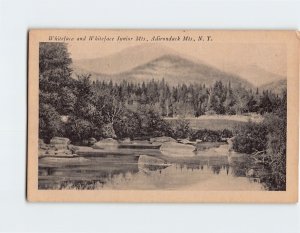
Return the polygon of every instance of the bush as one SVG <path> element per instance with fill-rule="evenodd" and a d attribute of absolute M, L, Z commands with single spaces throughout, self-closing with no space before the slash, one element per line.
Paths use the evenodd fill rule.
<path fill-rule="evenodd" d="M 171 135 L 172 131 L 172 130 L 169 124 L 163 119 L 161 117 L 151 106 L 143 105 L 141 105 L 139 113 L 138 111 L 138 116 L 140 124 L 139 126 L 140 128 L 136 131 L 139 131 L 139 135 L 136 136 L 145 136 L 154 137 L 163 136 L 167 136 Z"/>
<path fill-rule="evenodd" d="M 268 128 L 269 132 L 268 135 L 267 150 L 267 154 L 269 158 L 269 163 L 266 165 L 271 169 L 272 175 L 268 180 L 267 184 L 270 189 L 275 190 L 286 190 L 286 116 L 270 114 L 267 114 L 265 117 L 264 123 Z"/>
<path fill-rule="evenodd" d="M 221 137 L 222 133 L 221 131 L 217 131 L 204 129 L 202 130 L 198 130 L 193 132 L 191 135 L 190 139 L 193 140 L 202 140 L 204 142 L 217 142 L 221 141 Z"/>
<path fill-rule="evenodd" d="M 173 122 L 173 129 L 172 136 L 176 138 L 189 138 L 192 132 L 189 126 L 189 121 L 184 119 L 180 119 Z"/>
<path fill-rule="evenodd" d="M 262 151 L 266 150 L 267 144 L 267 135 L 268 133 L 267 128 L 264 124 L 260 123 L 259 123 L 247 122 L 249 123 L 239 126 L 235 131 L 235 136 L 233 140 L 233 149 L 237 152 L 250 154 L 257 151 Z"/>
<path fill-rule="evenodd" d="M 118 138 L 123 138 L 130 137 L 131 139 L 135 137 L 138 133 L 140 128 L 140 120 L 138 114 L 131 111 L 126 111 L 123 116 L 120 117 L 114 124 L 114 129 L 116 134 Z"/>
<path fill-rule="evenodd" d="M 72 143 L 79 143 L 79 145 L 82 141 L 91 137 L 94 137 L 96 134 L 97 129 L 93 124 L 86 120 L 79 118 L 72 117 L 68 122 L 66 125 L 66 138 L 67 136 L 70 140 L 71 138 Z"/>
<path fill-rule="evenodd" d="M 233 136 L 233 132 L 231 130 L 225 129 L 224 129 L 221 134 L 221 137 L 224 138 L 232 138 Z"/>

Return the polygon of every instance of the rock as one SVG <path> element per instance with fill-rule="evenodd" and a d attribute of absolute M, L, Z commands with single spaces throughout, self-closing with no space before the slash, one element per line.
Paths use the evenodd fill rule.
<path fill-rule="evenodd" d="M 176 140 L 170 137 L 163 136 L 161 137 L 150 138 L 150 142 L 152 143 L 156 142 L 155 143 L 157 142 L 159 143 L 172 142 L 177 142 Z"/>
<path fill-rule="evenodd" d="M 63 149 L 59 150 L 54 151 L 55 156 L 60 156 L 64 157 L 67 156 L 71 156 L 72 154 L 73 153 L 69 150 Z"/>
<path fill-rule="evenodd" d="M 39 145 L 44 145 L 45 144 L 43 140 L 44 139 L 38 139 L 38 145 L 41 146 Z"/>
<path fill-rule="evenodd" d="M 50 145 L 54 147 L 54 148 L 58 150 L 67 149 L 69 144 L 70 144 L 70 140 L 68 138 L 60 137 L 53 137 L 50 141 Z"/>
<path fill-rule="evenodd" d="M 50 144 L 70 144 L 70 140 L 68 138 L 60 137 L 54 137 L 50 140 Z"/>
<path fill-rule="evenodd" d="M 61 149 L 57 150 L 59 149 L 48 148 L 48 149 L 44 150 L 46 149 L 39 149 L 38 154 L 39 157 L 46 157 L 44 156 L 51 157 L 67 157 L 72 156 L 72 151 L 67 149 Z"/>
<path fill-rule="evenodd" d="M 233 150 L 233 141 L 235 137 L 231 137 L 233 138 L 228 138 L 227 140 L 228 146 L 228 150 L 231 151 Z"/>
<path fill-rule="evenodd" d="M 90 146 L 94 145 L 97 141 L 95 138 L 92 137 L 88 139 L 88 145 Z"/>
<path fill-rule="evenodd" d="M 194 145 L 197 143 L 195 142 L 190 141 L 187 139 L 179 139 L 178 142 L 184 144 L 190 145 Z"/>
<path fill-rule="evenodd" d="M 79 146 L 77 146 L 70 144 L 68 147 L 68 148 L 71 152 L 75 154 L 78 149 L 79 151 Z"/>
<path fill-rule="evenodd" d="M 167 143 L 163 143 L 160 149 L 163 155 L 170 157 L 191 157 L 195 156 L 195 146 L 191 145 L 187 145 L 175 142 L 165 142 Z"/>
<path fill-rule="evenodd" d="M 70 151 L 74 154 L 75 154 L 79 152 L 93 151 L 94 149 L 92 147 L 84 146 L 79 146 L 69 145 L 69 147 L 68 147 Z"/>
<path fill-rule="evenodd" d="M 138 163 L 141 164 L 145 164 L 158 165 L 162 165 L 167 163 L 164 160 L 150 156 L 146 155 L 140 155 L 139 160 L 138 158 Z"/>
<path fill-rule="evenodd" d="M 95 149 L 117 149 L 119 144 L 117 140 L 110 138 L 108 138 L 106 139 L 101 140 L 97 142 L 93 145 L 94 150 Z"/>
<path fill-rule="evenodd" d="M 125 138 L 121 141 L 125 143 L 130 143 L 131 141 L 131 139 L 129 138 Z"/>
<path fill-rule="evenodd" d="M 256 173 L 254 169 L 250 169 L 246 172 L 246 176 L 250 176 L 251 177 L 255 176 Z"/>
<path fill-rule="evenodd" d="M 45 151 L 48 147 L 47 148 L 47 144 L 44 143 L 43 139 L 39 139 L 38 142 L 39 149 L 44 149 Z"/>
<path fill-rule="evenodd" d="M 171 165 L 169 164 L 167 164 L 164 160 L 150 156 L 146 155 L 140 155 L 138 162 L 138 166 L 139 170 L 143 172 L 148 173 L 159 170 L 161 170 L 166 168 Z"/>

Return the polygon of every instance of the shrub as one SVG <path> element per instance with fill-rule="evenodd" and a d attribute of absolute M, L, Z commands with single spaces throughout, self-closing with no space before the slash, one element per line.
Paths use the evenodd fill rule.
<path fill-rule="evenodd" d="M 267 128 L 264 124 L 260 123 L 257 123 L 249 122 L 245 124 L 238 127 L 235 131 L 235 136 L 233 140 L 233 149 L 238 152 L 250 154 L 257 151 L 262 151 L 266 150 L 267 144 L 267 135 L 268 133 Z"/>
<path fill-rule="evenodd" d="M 139 116 L 138 114 L 131 111 L 126 111 L 128 112 L 125 112 L 123 116 L 122 116 L 115 122 L 114 127 L 115 132 L 118 138 L 124 138 L 128 137 L 133 138 L 139 134 L 140 126 L 140 121 Z"/>
<path fill-rule="evenodd" d="M 75 142 L 80 143 L 85 139 L 87 139 L 94 136 L 96 133 L 96 128 L 93 124 L 86 120 L 79 118 L 71 117 L 66 125 L 66 137 L 68 137 L 72 142 L 73 143 Z"/>
<path fill-rule="evenodd" d="M 210 130 L 205 129 L 201 130 L 198 130 L 193 132 L 191 135 L 190 139 L 193 140 L 202 140 L 204 142 L 217 142 L 221 141 L 221 137 L 222 133 L 221 131 Z"/>
<path fill-rule="evenodd" d="M 184 119 L 179 119 L 174 122 L 173 123 L 173 129 L 172 136 L 176 138 L 189 138 L 191 136 L 191 132 L 192 132 L 189 126 L 189 121 Z"/>

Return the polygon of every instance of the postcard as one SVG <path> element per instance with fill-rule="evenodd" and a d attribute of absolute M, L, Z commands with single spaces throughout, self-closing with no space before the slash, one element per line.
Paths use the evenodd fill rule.
<path fill-rule="evenodd" d="M 211 30 L 72 30 L 68 29 L 52 30 L 35 29 L 29 31 L 28 62 L 28 109 L 27 200 L 33 202 L 163 202 L 186 203 L 190 202 L 255 203 L 293 203 L 298 201 L 299 59 L 299 33 L 295 31 L 233 31 Z"/>

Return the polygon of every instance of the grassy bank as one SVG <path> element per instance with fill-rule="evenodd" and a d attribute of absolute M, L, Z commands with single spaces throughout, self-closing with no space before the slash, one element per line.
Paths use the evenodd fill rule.
<path fill-rule="evenodd" d="M 255 115 L 234 115 L 230 116 L 226 115 L 217 115 L 207 116 L 206 115 L 196 118 L 188 117 L 183 119 L 188 121 L 191 129 L 198 130 L 204 129 L 211 130 L 223 130 L 225 129 L 232 130 L 238 126 L 242 125 L 246 123 L 250 120 L 254 122 L 259 122 L 263 119 L 260 119 L 262 118 Z M 167 122 L 172 123 L 179 119 L 177 118 L 164 118 Z"/>

